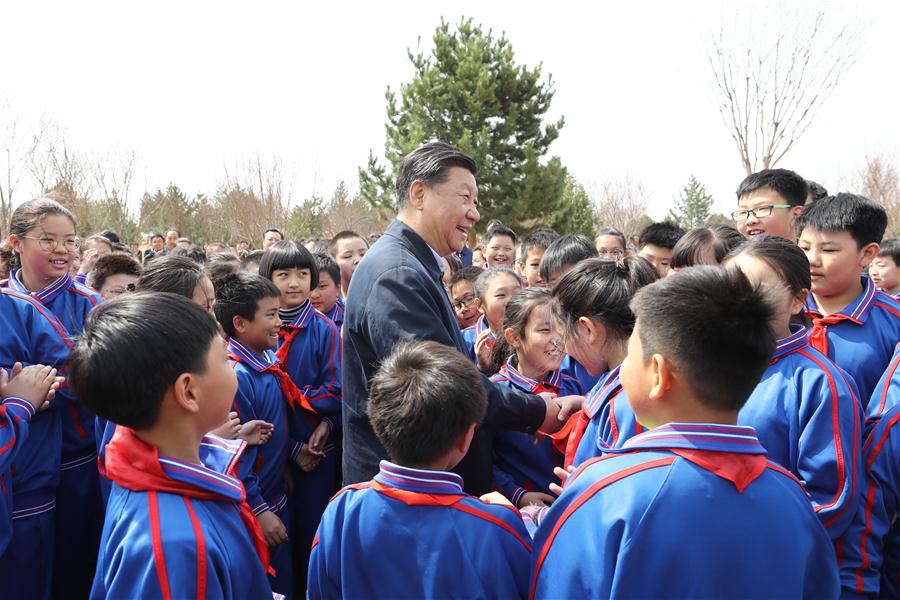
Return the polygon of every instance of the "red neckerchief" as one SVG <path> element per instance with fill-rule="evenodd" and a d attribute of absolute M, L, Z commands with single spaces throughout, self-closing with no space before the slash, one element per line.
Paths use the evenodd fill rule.
<path fill-rule="evenodd" d="M 702 468 L 733 483 L 740 494 L 747 486 L 761 475 L 767 469 L 767 460 L 765 454 L 743 454 L 729 453 L 717 451 L 673 448 L 669 450 Z"/>
<path fill-rule="evenodd" d="M 389 487 L 383 485 L 377 481 L 373 480 L 370 483 L 370 487 L 379 493 L 392 498 L 399 500 L 405 504 L 412 505 L 451 506 L 467 496 L 464 494 L 431 494 L 420 492 Z"/>
<path fill-rule="evenodd" d="M 316 412 L 305 396 L 284 369 L 283 364 L 280 362 L 265 367 L 260 372 L 275 376 L 278 380 L 280 388 L 290 407 L 294 409 L 298 406 L 314 415 Z M 228 356 L 237 363 L 247 364 L 244 360 L 235 354 L 229 353 Z"/>
<path fill-rule="evenodd" d="M 809 335 L 810 345 L 828 357 L 828 350 L 827 327 L 841 322 L 845 320 L 854 320 L 850 317 L 840 313 L 836 313 L 831 315 L 819 317 L 813 317 L 813 325 Z"/>
<path fill-rule="evenodd" d="M 575 455 L 588 425 L 591 419 L 583 409 L 579 409 L 577 412 L 572 414 L 568 420 L 559 431 L 551 436 L 555 448 L 564 455 L 564 467 L 571 466 L 574 462 Z"/>
<path fill-rule="evenodd" d="M 299 334 L 302 328 L 290 325 L 282 325 L 279 330 L 279 336 L 281 343 L 276 351 L 276 355 L 280 362 L 287 364 L 289 352 L 292 344 L 297 335 Z"/>
<path fill-rule="evenodd" d="M 131 429 L 119 425 L 112 439 L 107 445 L 105 451 L 106 476 L 123 488 L 138 492 L 151 491 L 174 493 L 189 498 L 235 502 L 230 498 L 174 480 L 166 476 L 159 462 L 159 456 L 157 448 L 139 439 Z M 247 529 L 254 547 L 265 570 L 274 573 L 269 564 L 269 550 L 256 517 L 246 501 L 246 493 L 243 491 L 241 501 L 237 503 L 240 510 L 240 518 Z M 236 471 L 237 460 L 228 474 L 240 481 Z"/>

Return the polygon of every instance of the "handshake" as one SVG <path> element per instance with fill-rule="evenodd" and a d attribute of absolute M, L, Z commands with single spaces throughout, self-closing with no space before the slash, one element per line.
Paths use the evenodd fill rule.
<path fill-rule="evenodd" d="M 546 411 L 544 420 L 539 430 L 546 434 L 552 434 L 560 430 L 572 415 L 578 412 L 582 407 L 584 400 L 584 396 L 565 396 L 561 397 L 551 393 L 543 392 L 538 395 L 546 402 Z"/>

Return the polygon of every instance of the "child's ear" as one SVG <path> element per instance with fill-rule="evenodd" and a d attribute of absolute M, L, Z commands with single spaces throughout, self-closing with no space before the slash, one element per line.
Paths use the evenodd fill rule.
<path fill-rule="evenodd" d="M 791 316 L 799 315 L 805 308 L 810 291 L 805 289 L 791 298 L 790 311 Z"/>
<path fill-rule="evenodd" d="M 8 240 L 13 250 L 17 253 L 21 254 L 21 250 L 20 250 L 22 242 L 14 235 L 10 233 Z"/>
<path fill-rule="evenodd" d="M 503 330 L 503 335 L 505 339 L 513 348 L 517 348 L 520 343 L 520 338 L 513 328 L 509 327 Z"/>
<path fill-rule="evenodd" d="M 583 316 L 578 319 L 577 327 L 580 331 L 581 335 L 585 336 L 585 341 L 589 344 L 596 347 L 601 347 L 605 341 L 605 328 L 599 323 L 589 317 Z"/>
<path fill-rule="evenodd" d="M 474 305 L 478 311 L 484 314 L 483 304 L 481 299 L 476 297 L 474 300 Z"/>
<path fill-rule="evenodd" d="M 795 219 L 801 215 L 805 209 L 805 205 L 801 205 L 797 206 L 794 206 L 790 211 L 793 219 L 794 218 Z"/>
<path fill-rule="evenodd" d="M 877 255 L 880 250 L 880 245 L 873 242 L 863 247 L 860 252 L 860 267 L 866 267 L 871 263 Z"/>
<path fill-rule="evenodd" d="M 651 357 L 650 366 L 652 374 L 652 381 L 648 396 L 652 400 L 659 400 L 664 397 L 667 391 L 671 388 L 673 376 L 672 372 L 673 366 L 662 354 L 655 354 Z"/>
<path fill-rule="evenodd" d="M 456 451 L 457 449 L 462 457 L 468 452 L 470 446 L 476 429 L 478 424 L 473 422 L 466 431 L 465 433 L 458 438 L 455 444 Z"/>
<path fill-rule="evenodd" d="M 182 373 L 176 380 L 173 385 L 173 394 L 176 404 L 183 410 L 190 413 L 196 413 L 199 409 L 199 403 L 196 394 L 196 386 L 197 382 L 195 376 L 190 373 Z"/>

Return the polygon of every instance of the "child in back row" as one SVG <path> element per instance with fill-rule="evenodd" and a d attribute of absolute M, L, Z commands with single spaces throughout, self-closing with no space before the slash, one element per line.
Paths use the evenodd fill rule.
<path fill-rule="evenodd" d="M 313 307 L 331 320 L 340 331 L 344 319 L 345 304 L 340 295 L 341 272 L 339 266 L 330 256 L 322 254 L 315 254 L 314 258 L 319 277 L 317 286 L 311 288 L 310 299 Z"/>
<path fill-rule="evenodd" d="M 770 324 L 773 315 L 763 294 L 740 272 L 699 265 L 643 288 L 631 303 L 636 319 L 620 377 L 639 421 L 651 429 L 628 440 L 623 447 L 586 462 L 567 479 L 563 493 L 548 511 L 534 538 L 531 598 L 643 597 L 658 598 L 754 597 L 836 598 L 839 590 L 837 566 L 831 542 L 812 511 L 800 481 L 769 460 L 752 427 L 735 426 L 740 409 L 770 361 L 776 340 Z M 736 552 L 736 545 L 753 551 Z"/>
<path fill-rule="evenodd" d="M 549 291 L 544 288 L 529 288 L 510 298 L 505 310 L 502 335 L 494 346 L 492 370 L 497 371 L 490 381 L 533 394 L 548 392 L 563 396 L 584 394 L 584 390 L 576 379 L 562 373 L 559 368 L 564 356 L 564 345 L 550 308 L 551 300 Z M 563 454 L 556 449 L 550 438 L 537 439 L 534 435 L 517 432 L 495 431 L 493 435 L 493 487 L 511 500 L 514 506 L 521 507 L 531 504 L 550 505 L 554 498 L 549 495 L 549 482 L 555 481 L 554 468 L 563 466 Z"/>
<path fill-rule="evenodd" d="M 900 294 L 900 239 L 889 239 L 882 242 L 879 251 L 869 267 L 869 274 L 873 282 L 879 290 L 897 299 Z"/>
<path fill-rule="evenodd" d="M 719 265 L 730 252 L 745 241 L 743 237 L 736 229 L 725 225 L 712 225 L 710 226 L 691 229 L 678 241 L 673 249 L 668 272 L 670 274 L 691 266 L 702 264 L 714 266 Z"/>
<path fill-rule="evenodd" d="M 810 345 L 803 312 L 810 285 L 809 264 L 802 250 L 795 244 L 781 237 L 756 236 L 725 259 L 725 267 L 739 269 L 755 284 L 765 287 L 773 303 L 774 315 L 772 325 L 777 337 L 775 354 L 760 381 L 739 412 L 737 424 L 754 427 L 770 459 L 783 466 L 804 483 L 815 511 L 832 539 L 837 542 L 854 518 L 860 497 L 859 485 L 863 476 L 861 449 L 863 419 L 855 385 L 847 374 Z"/>
<path fill-rule="evenodd" d="M 331 320 L 313 308 L 309 298 L 311 289 L 317 288 L 319 276 L 312 253 L 294 241 L 286 240 L 274 244 L 266 250 L 260 262 L 259 275 L 272 281 L 279 291 L 279 314 L 281 324 L 276 355 L 314 412 L 304 411 L 290 411 L 289 418 L 292 437 L 289 443 L 289 472 L 293 486 L 289 498 L 291 529 L 288 534 L 292 547 L 296 595 L 301 596 L 305 585 L 304 575 L 311 542 L 320 517 L 330 498 L 339 487 L 339 465 L 335 437 L 341 422 L 341 339 L 337 328 Z"/>
<path fill-rule="evenodd" d="M 475 324 L 461 332 L 469 357 L 483 373 L 491 374 L 491 365 L 492 349 L 502 330 L 504 311 L 510 298 L 521 291 L 523 286 L 521 278 L 515 271 L 505 267 L 492 267 L 483 271 L 476 280 L 474 286 L 475 306 L 482 315 Z"/>
<path fill-rule="evenodd" d="M 288 414 L 300 411 L 309 418 L 315 418 L 315 413 L 306 399 L 284 370 L 273 351 L 277 344 L 281 321 L 278 314 L 280 292 L 272 282 L 258 275 L 239 273 L 222 278 L 217 285 L 215 310 L 217 318 L 227 336 L 228 356 L 238 381 L 233 407 L 243 424 L 258 419 L 274 425 L 272 435 L 264 445 L 248 447 L 241 456 L 238 472 L 245 486 L 249 506 L 256 516 L 270 551 L 270 562 L 276 573 L 270 580 L 273 590 L 288 597 L 293 593 L 291 547 L 288 537 L 290 518 L 284 481 L 289 437 Z"/>
<path fill-rule="evenodd" d="M 547 249 L 560 235 L 551 229 L 539 229 L 526 236 L 519 246 L 516 264 L 517 271 L 523 278 L 525 287 L 547 287 L 547 282 L 541 275 L 540 265 Z"/>
<path fill-rule="evenodd" d="M 885 293 L 877 291 L 874 282 L 861 275 L 879 252 L 879 245 L 887 224 L 887 216 L 884 209 L 864 197 L 843 193 L 811 203 L 797 220 L 799 235 L 798 244 L 809 260 L 812 283 L 811 293 L 806 305 L 806 312 L 813 325 L 810 335 L 810 344 L 849 373 L 856 383 L 862 402 L 867 403 L 877 382 L 887 367 L 900 336 L 900 302 Z"/>
<path fill-rule="evenodd" d="M 485 414 L 487 401 L 482 379 L 475 367 L 456 351 L 436 342 L 406 342 L 397 346 L 391 356 L 384 360 L 370 384 L 369 417 L 375 432 L 392 460 L 381 462 L 379 473 L 369 482 L 348 486 L 333 498 L 323 516 L 316 535 L 309 564 L 309 598 L 413 597 L 508 598 L 525 597 L 531 543 L 520 514 L 510 506 L 488 504 L 465 494 L 461 477 L 449 471 L 465 456 L 475 431 Z"/>
<path fill-rule="evenodd" d="M 508 268 L 513 268 L 515 257 L 515 249 L 517 237 L 513 230 L 498 222 L 492 222 L 488 227 L 486 232 L 482 239 L 481 252 L 485 261 L 485 268 L 493 268 L 497 267 Z"/>
<path fill-rule="evenodd" d="M 70 382 L 79 398 L 96 414 L 120 426 L 106 448 L 106 473 L 114 482 L 108 504 L 91 598 L 259 598 L 272 597 L 266 574 L 269 553 L 235 470 L 245 443 L 205 435 L 225 419 L 236 390 L 236 378 L 228 363 L 225 344 L 211 315 L 186 298 L 167 293 L 130 295 L 98 307 L 89 317 L 70 360 Z"/>
<path fill-rule="evenodd" d="M 90 588 L 100 534 L 103 508 L 96 462 L 97 456 L 94 416 L 75 400 L 67 390 L 63 390 L 53 408 L 60 412 L 62 421 L 62 448 L 55 508 L 50 503 L 43 507 L 48 511 L 53 509 L 54 531 L 51 546 L 54 550 L 52 587 L 57 595 L 86 596 Z M 10 228 L 10 240 L 19 258 L 20 268 L 13 270 L 3 286 L 32 297 L 53 313 L 71 339 L 81 334 L 87 314 L 103 300 L 96 292 L 74 281 L 69 272 L 79 250 L 80 243 L 76 235 L 76 219 L 70 211 L 52 199 L 40 198 L 23 203 L 13 212 Z M 34 597 L 43 597 L 47 591 L 35 591 Z"/>
<path fill-rule="evenodd" d="M 640 234 L 640 242 L 638 255 L 652 264 L 657 271 L 660 278 L 667 276 L 674 248 L 685 232 L 683 228 L 666 221 L 664 222 L 654 223 L 644 228 Z"/>
<path fill-rule="evenodd" d="M 465 267 L 452 276 L 447 286 L 448 295 L 457 320 L 460 331 L 464 330 L 475 325 L 479 318 L 480 314 L 475 302 L 475 282 L 484 270 L 478 267 Z"/>

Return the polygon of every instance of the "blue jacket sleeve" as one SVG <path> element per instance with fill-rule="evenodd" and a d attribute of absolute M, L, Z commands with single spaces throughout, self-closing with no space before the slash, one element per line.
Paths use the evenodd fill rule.
<path fill-rule="evenodd" d="M 0 405 L 0 473 L 5 472 L 12 464 L 18 451 L 27 439 L 29 422 L 35 414 L 35 410 L 31 404 L 17 397 L 8 397 Z"/>
<path fill-rule="evenodd" d="M 247 501 L 254 514 L 258 515 L 270 509 L 261 494 L 258 478 L 254 468 L 258 453 L 257 447 L 248 445 L 240 457 L 238 465 L 238 475 L 242 481 L 246 491 Z M 238 385 L 232 408 L 238 413 L 241 423 L 245 423 L 258 418 L 254 407 L 253 400 L 254 393 L 253 384 L 249 377 L 237 367 L 235 371 L 237 377 Z"/>
<path fill-rule="evenodd" d="M 864 483 L 863 498 L 855 519 L 844 535 L 842 545 L 841 583 L 845 597 L 851 597 L 855 594 L 878 594 L 880 590 L 880 573 L 885 561 L 884 549 L 886 540 L 900 509 L 900 429 L 897 424 L 900 419 L 900 410 L 895 407 L 883 415 L 867 438 L 865 449 L 865 462 L 867 466 L 867 475 Z M 888 593 L 882 593 L 880 597 L 888 597 Z"/>
<path fill-rule="evenodd" d="M 852 380 L 838 369 L 817 371 L 822 375 L 791 383 L 801 386 L 802 401 L 799 419 L 800 430 L 797 445 L 797 476 L 803 481 L 817 515 L 834 541 L 839 539 L 855 517 L 863 471 L 861 444 L 862 438 L 862 418 L 861 409 Z"/>
<path fill-rule="evenodd" d="M 315 343 L 317 344 L 319 361 L 318 372 L 309 385 L 305 385 L 300 389 L 321 418 L 328 421 L 333 431 L 341 422 L 341 339 L 339 331 L 331 321 L 319 313 L 315 313 L 312 321 L 315 325 Z"/>
<path fill-rule="evenodd" d="M 527 491 L 516 483 L 511 476 L 499 467 L 494 464 L 493 468 L 492 483 L 493 487 L 509 500 L 514 506 L 518 506 L 519 500 Z"/>
<path fill-rule="evenodd" d="M 887 368 L 883 374 L 874 390 L 866 410 L 866 415 L 867 423 L 870 423 L 878 418 L 900 400 L 900 372 L 897 371 L 900 366 L 900 345 L 899 343 Z"/>
<path fill-rule="evenodd" d="M 310 600 L 338 598 L 342 597 L 340 563 L 340 545 L 341 535 L 334 535 L 342 529 L 342 523 L 340 507 L 343 502 L 340 492 L 329 504 L 321 519 L 313 540 L 308 567 L 307 596 Z"/>

